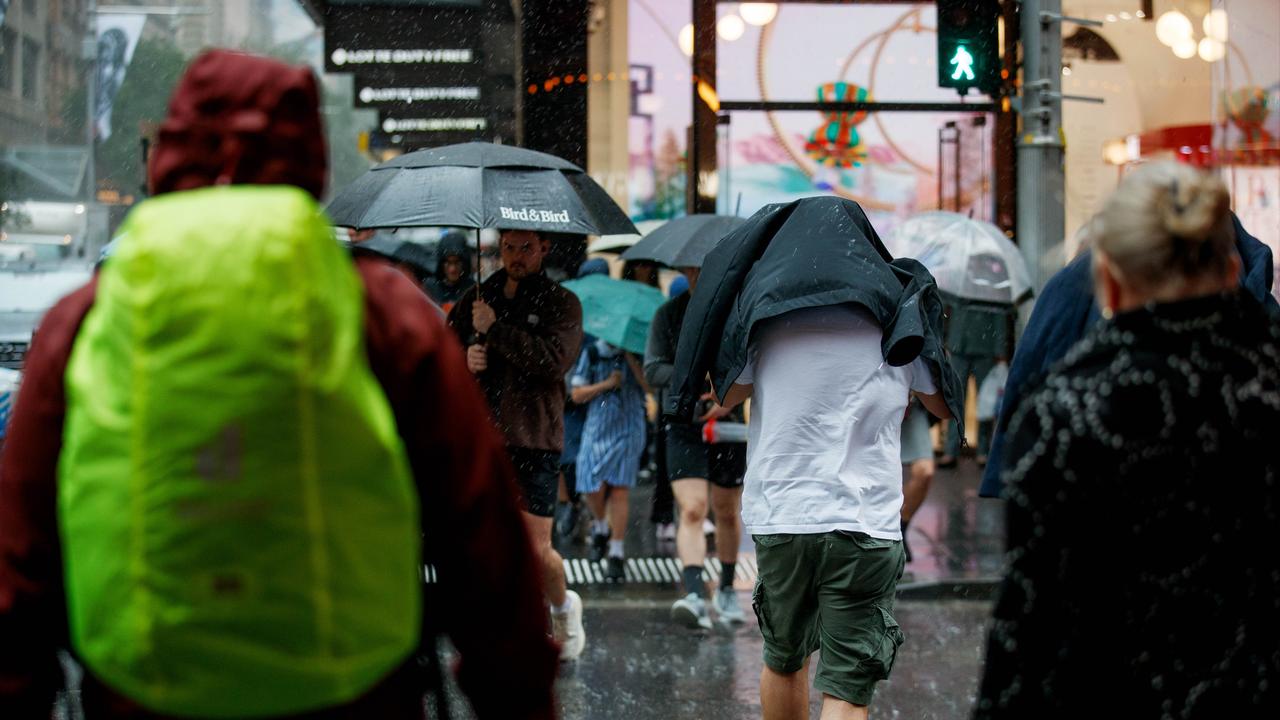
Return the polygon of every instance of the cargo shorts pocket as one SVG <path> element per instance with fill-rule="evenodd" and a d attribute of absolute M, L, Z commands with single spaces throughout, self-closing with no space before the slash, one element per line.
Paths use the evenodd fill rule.
<path fill-rule="evenodd" d="M 789 548 L 783 548 L 795 541 L 795 536 L 790 534 L 764 534 L 751 536 L 757 548 L 758 575 L 752 593 L 752 606 L 757 618 L 762 635 L 766 641 L 773 642 L 776 637 L 770 618 L 770 614 L 765 589 L 765 577 L 771 575 L 777 580 L 779 569 L 790 566 L 793 562 Z M 787 588 L 775 588 L 775 591 L 785 592 Z"/>
<path fill-rule="evenodd" d="M 758 577 L 752 590 L 752 606 L 757 619 L 760 630 L 763 637 L 767 642 L 771 642 L 775 639 L 769 622 L 766 602 L 763 590 L 763 583 Z"/>
<path fill-rule="evenodd" d="M 796 537 L 794 534 L 760 534 L 752 536 L 752 540 L 759 550 L 776 547 L 788 544 L 794 541 Z"/>
<path fill-rule="evenodd" d="M 905 642 L 905 637 L 898 623 L 887 610 L 879 606 L 875 606 L 879 616 L 877 632 L 873 637 L 869 655 L 861 664 L 861 668 L 868 676 L 877 680 L 887 680 L 896 659 L 897 650 Z"/>

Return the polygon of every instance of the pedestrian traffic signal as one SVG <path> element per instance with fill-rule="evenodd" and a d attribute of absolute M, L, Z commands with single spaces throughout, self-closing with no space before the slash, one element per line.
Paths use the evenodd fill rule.
<path fill-rule="evenodd" d="M 937 0 L 937 48 L 938 86 L 955 89 L 962 95 L 975 88 L 990 95 L 996 95 L 1000 86 L 1001 60 L 997 25 L 1001 10 L 999 0 Z"/>

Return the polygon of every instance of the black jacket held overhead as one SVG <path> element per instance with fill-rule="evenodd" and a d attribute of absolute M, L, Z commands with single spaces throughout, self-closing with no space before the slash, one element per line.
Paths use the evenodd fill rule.
<path fill-rule="evenodd" d="M 882 349 L 886 362 L 899 367 L 923 356 L 954 417 L 963 417 L 963 390 L 943 351 L 943 307 L 933 276 L 916 259 L 892 259 L 860 207 L 852 201 L 828 196 L 766 206 L 728 236 L 707 256 L 681 332 L 670 391 L 663 411 L 682 420 L 691 417 L 708 373 L 720 400 L 745 366 L 751 332 L 757 323 L 793 310 L 851 303 L 869 310 L 883 329 Z"/>

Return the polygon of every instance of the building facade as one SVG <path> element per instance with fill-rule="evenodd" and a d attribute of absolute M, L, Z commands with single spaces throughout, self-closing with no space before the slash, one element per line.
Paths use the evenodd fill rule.
<path fill-rule="evenodd" d="M 0 30 L 0 146 L 40 144 L 46 140 L 47 130 L 49 92 L 46 85 L 48 74 L 45 70 L 46 55 L 48 51 L 50 3 L 39 0 L 12 0 Z"/>

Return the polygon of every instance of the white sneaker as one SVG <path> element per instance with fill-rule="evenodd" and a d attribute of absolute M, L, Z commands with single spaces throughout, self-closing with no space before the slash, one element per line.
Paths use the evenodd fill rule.
<path fill-rule="evenodd" d="M 554 639 L 560 644 L 561 649 L 559 658 L 561 662 L 574 661 L 582 652 L 585 645 L 585 632 L 582 620 L 583 606 L 580 596 L 574 591 L 568 590 L 566 594 L 566 600 L 569 607 L 567 611 L 562 613 L 553 611 L 551 614 Z"/>
<path fill-rule="evenodd" d="M 676 540 L 676 527 L 674 523 L 662 523 L 657 525 L 656 534 L 656 539 L 661 542 L 667 542 Z"/>
<path fill-rule="evenodd" d="M 695 593 L 690 593 L 686 596 L 676 601 L 671 608 L 671 616 L 674 621 L 691 629 L 711 629 L 712 625 L 705 601 Z"/>
<path fill-rule="evenodd" d="M 739 603 L 735 589 L 729 588 L 719 590 L 716 594 L 714 600 L 715 609 L 719 619 L 723 624 L 738 625 L 745 624 L 746 616 Z"/>
<path fill-rule="evenodd" d="M 716 530 L 716 526 L 712 521 L 708 519 L 704 519 L 702 527 L 704 535 L 710 536 L 715 534 Z"/>

